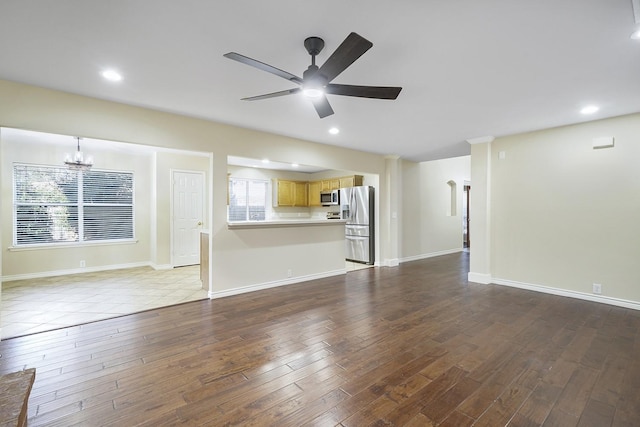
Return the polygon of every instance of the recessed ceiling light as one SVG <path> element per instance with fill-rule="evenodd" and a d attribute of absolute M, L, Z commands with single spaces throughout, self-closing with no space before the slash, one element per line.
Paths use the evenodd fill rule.
<path fill-rule="evenodd" d="M 293 163 L 291 164 L 292 168 L 298 168 L 299 166 L 299 164 L 295 163 Z"/>
<path fill-rule="evenodd" d="M 630 38 L 634 40 L 640 40 L 640 29 L 637 30 L 631 34 Z"/>
<path fill-rule="evenodd" d="M 338 128 L 334 127 L 333 127 L 329 129 L 329 133 L 333 135 L 335 135 L 339 133 L 341 131 Z"/>
<path fill-rule="evenodd" d="M 592 114 L 598 111 L 599 109 L 599 107 L 592 105 L 591 105 L 583 107 L 580 112 L 585 115 Z"/>
<path fill-rule="evenodd" d="M 262 163 L 264 164 L 268 164 L 269 162 L 269 160 L 265 158 L 266 159 L 262 159 Z"/>
<path fill-rule="evenodd" d="M 102 72 L 102 76 L 107 80 L 116 82 L 117 81 L 121 81 L 123 77 L 122 76 L 121 74 L 114 70 L 106 70 Z"/>

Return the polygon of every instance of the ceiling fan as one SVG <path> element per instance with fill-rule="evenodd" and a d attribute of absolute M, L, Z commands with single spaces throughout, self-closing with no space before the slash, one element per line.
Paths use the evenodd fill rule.
<path fill-rule="evenodd" d="M 231 51 L 223 56 L 276 75 L 299 85 L 300 87 L 290 89 L 252 97 L 242 98 L 242 100 L 252 101 L 299 93 L 301 92 L 310 98 L 320 118 L 335 114 L 325 94 L 381 99 L 396 99 L 402 89 L 401 87 L 361 86 L 336 84 L 330 82 L 373 46 L 371 42 L 352 31 L 320 68 L 315 63 L 315 58 L 322 50 L 324 46 L 324 40 L 318 37 L 308 37 L 304 42 L 304 46 L 312 58 L 311 64 L 303 74 L 302 78 L 267 64 Z"/>

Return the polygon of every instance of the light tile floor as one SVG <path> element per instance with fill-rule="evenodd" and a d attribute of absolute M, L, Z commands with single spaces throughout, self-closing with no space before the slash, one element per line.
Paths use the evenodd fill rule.
<path fill-rule="evenodd" d="M 371 265 L 369 265 L 347 261 L 345 263 L 345 267 L 347 271 L 347 272 L 352 271 L 354 271 L 374 267 Z"/>
<path fill-rule="evenodd" d="M 0 320 L 2 339 L 19 336 L 81 324 L 170 305 L 207 298 L 207 291 L 202 289 L 199 277 L 199 265 L 166 270 L 156 270 L 146 267 L 6 282 L 2 284 L 0 307 Z M 372 267 L 372 266 L 346 261 L 346 272 Z"/>
<path fill-rule="evenodd" d="M 199 277 L 199 265 L 154 271 L 151 267 L 145 267 L 35 279 L 6 282 L 2 284 L 0 308 L 0 319 L 2 339 L 71 326 L 175 304 L 207 298 L 207 291 L 203 290 Z"/>

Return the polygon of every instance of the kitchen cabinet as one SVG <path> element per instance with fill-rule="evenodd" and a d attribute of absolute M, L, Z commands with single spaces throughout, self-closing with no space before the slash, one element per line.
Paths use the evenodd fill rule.
<path fill-rule="evenodd" d="M 363 185 L 363 176 L 359 175 L 354 175 L 350 176 L 340 177 L 326 179 L 321 181 L 321 187 L 320 191 L 328 191 L 337 190 L 337 189 Z"/>
<path fill-rule="evenodd" d="M 294 181 L 279 179 L 275 179 L 273 182 L 273 206 L 279 207 L 280 206 L 309 206 L 308 197 L 308 182 L 304 181 Z"/>
<path fill-rule="evenodd" d="M 294 184 L 294 206 L 309 206 L 308 199 L 308 182 L 302 182 L 296 181 Z"/>
<path fill-rule="evenodd" d="M 335 190 L 341 188 L 340 185 L 340 179 L 338 178 L 330 178 L 332 179 L 323 180 L 321 181 L 322 185 L 321 191 L 330 191 Z"/>
<path fill-rule="evenodd" d="M 294 197 L 295 185 L 293 181 L 290 181 L 278 179 L 273 181 L 274 194 L 273 201 L 273 206 L 293 206 L 294 201 Z"/>
<path fill-rule="evenodd" d="M 363 185 L 363 176 L 359 175 L 355 175 L 351 176 L 341 177 L 339 179 L 339 188 L 345 188 L 350 187 L 359 186 Z"/>
<path fill-rule="evenodd" d="M 322 185 L 323 181 L 313 181 L 309 182 L 308 189 L 308 206 L 321 206 L 320 198 L 320 194 L 322 190 Z"/>

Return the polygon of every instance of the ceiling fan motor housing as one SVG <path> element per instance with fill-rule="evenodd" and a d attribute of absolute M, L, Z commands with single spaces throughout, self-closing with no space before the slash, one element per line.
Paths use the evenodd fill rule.
<path fill-rule="evenodd" d="M 328 82 L 327 78 L 320 73 L 318 73 L 319 67 L 313 64 L 308 67 L 308 69 L 303 72 L 303 81 L 305 85 L 312 84 L 317 87 L 322 87 L 326 86 Z"/>
<path fill-rule="evenodd" d="M 319 37 L 314 36 L 305 38 L 304 45 L 309 54 L 312 56 L 318 55 L 324 47 L 324 40 Z"/>

